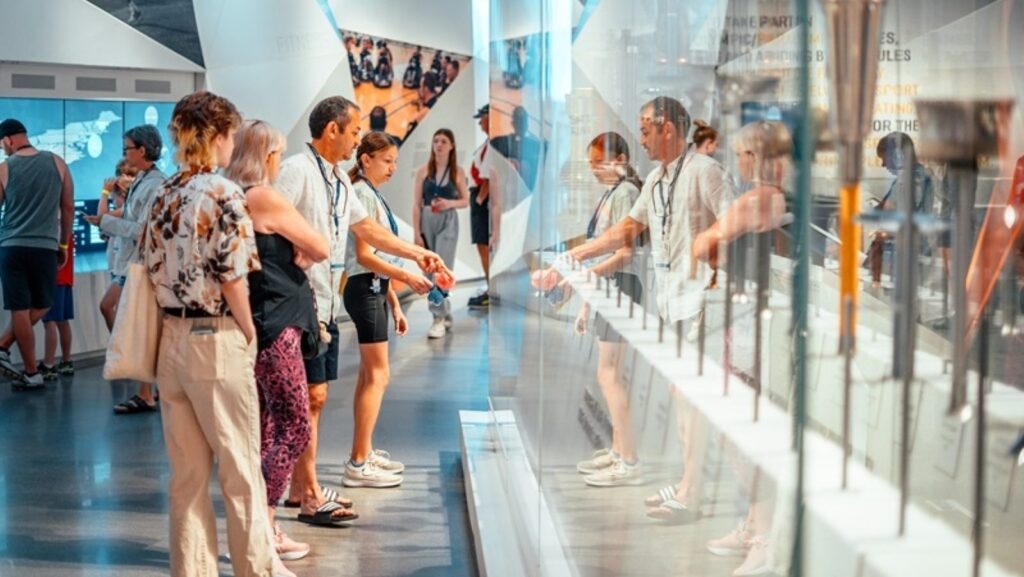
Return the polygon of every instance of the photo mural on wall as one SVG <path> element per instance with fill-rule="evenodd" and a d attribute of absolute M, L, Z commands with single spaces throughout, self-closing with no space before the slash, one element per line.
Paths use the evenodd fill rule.
<path fill-rule="evenodd" d="M 355 97 L 362 114 L 361 122 L 364 130 L 378 130 L 386 132 L 399 143 L 403 143 L 423 120 L 459 74 L 467 70 L 471 56 L 454 53 L 348 30 L 340 30 L 348 55 Z"/>

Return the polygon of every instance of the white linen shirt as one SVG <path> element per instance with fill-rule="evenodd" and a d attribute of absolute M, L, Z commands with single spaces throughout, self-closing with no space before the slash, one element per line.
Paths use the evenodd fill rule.
<path fill-rule="evenodd" d="M 699 312 L 702 302 L 702 294 L 709 283 L 712 271 L 707 263 L 695 262 L 691 255 L 692 243 L 697 234 L 711 226 L 734 199 L 734 192 L 731 180 L 721 164 L 710 157 L 691 151 L 686 155 L 671 162 L 664 169 L 660 166 L 651 171 L 646 179 L 639 198 L 628 216 L 647 226 L 650 232 L 651 254 L 655 272 L 656 304 L 659 314 L 669 322 L 691 318 Z M 670 184 L 680 162 L 683 162 L 670 203 L 669 215 L 663 228 L 663 216 L 667 210 L 661 198 L 668 202 Z"/>
<path fill-rule="evenodd" d="M 347 173 L 338 165 L 332 165 L 320 157 L 326 172 L 326 180 L 317 163 L 318 155 L 307 145 L 304 151 L 287 158 L 283 163 L 274 187 L 291 202 L 313 228 L 325 236 L 330 242 L 330 258 L 314 265 L 306 272 L 316 296 L 318 320 L 323 323 L 333 323 L 344 311 L 339 288 L 344 269 L 349 226 L 368 217 L 368 213 L 355 193 Z M 336 182 L 341 184 L 337 202 L 334 202 Z"/>

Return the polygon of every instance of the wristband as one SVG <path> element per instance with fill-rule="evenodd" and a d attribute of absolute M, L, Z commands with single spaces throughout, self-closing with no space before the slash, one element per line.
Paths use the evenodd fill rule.
<path fill-rule="evenodd" d="M 111 195 L 111 191 L 105 188 L 101 190 L 101 196 L 109 196 Z"/>

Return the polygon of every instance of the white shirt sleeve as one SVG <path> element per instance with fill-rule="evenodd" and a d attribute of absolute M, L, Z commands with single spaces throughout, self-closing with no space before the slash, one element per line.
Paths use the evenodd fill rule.
<path fill-rule="evenodd" d="M 305 189 L 305 175 L 298 163 L 305 159 L 299 159 L 292 158 L 285 161 L 282 165 L 277 179 L 274 184 L 274 188 L 279 192 L 290 202 L 297 207 L 300 206 Z"/>
<path fill-rule="evenodd" d="M 651 188 L 645 185 L 644 189 L 635 203 L 629 211 L 629 217 L 641 224 L 645 226 L 649 226 L 649 217 L 651 193 Z"/>
<path fill-rule="evenodd" d="M 349 200 L 349 224 L 355 224 L 369 217 L 369 213 L 359 198 L 359 194 L 353 194 Z"/>

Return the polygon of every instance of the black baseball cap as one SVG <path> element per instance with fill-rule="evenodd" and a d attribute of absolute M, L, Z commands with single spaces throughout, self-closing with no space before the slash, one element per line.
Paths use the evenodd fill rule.
<path fill-rule="evenodd" d="M 486 104 L 480 108 L 476 113 L 473 118 L 478 119 L 484 116 L 489 114 L 489 104 Z"/>
<path fill-rule="evenodd" d="M 0 122 L 0 138 L 5 138 L 14 135 L 27 133 L 25 126 L 19 121 L 10 117 Z"/>

